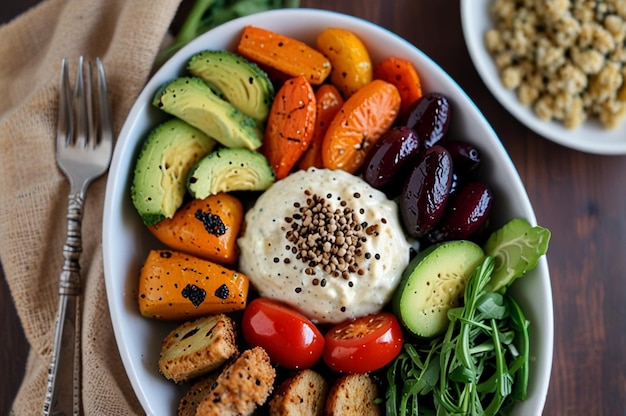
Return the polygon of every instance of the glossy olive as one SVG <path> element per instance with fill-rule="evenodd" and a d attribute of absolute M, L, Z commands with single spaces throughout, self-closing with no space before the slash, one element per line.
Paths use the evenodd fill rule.
<path fill-rule="evenodd" d="M 474 181 L 468 183 L 450 198 L 446 208 L 445 213 L 437 227 L 429 233 L 428 238 L 432 243 L 450 240 L 470 238 L 474 234 L 484 225 L 488 218 L 493 202 L 493 192 L 487 185 L 481 182 Z"/>
<path fill-rule="evenodd" d="M 481 155 L 479 149 L 474 145 L 465 141 L 453 140 L 455 141 L 450 140 L 445 142 L 444 147 L 448 150 L 452 157 L 454 165 L 454 170 L 460 175 L 465 175 L 475 171 L 481 165 Z"/>
<path fill-rule="evenodd" d="M 374 145 L 365 158 L 363 176 L 364 180 L 374 187 L 381 188 L 395 178 L 400 169 L 418 153 L 420 149 L 420 142 L 417 133 L 412 129 L 406 126 L 396 126 L 388 130 Z"/>
<path fill-rule="evenodd" d="M 435 93 L 429 93 L 424 95 L 411 104 L 407 110 L 399 116 L 397 124 L 407 126 L 415 130 L 422 141 L 422 147 L 428 148 L 443 140 L 445 137 L 449 127 L 451 107 L 447 98 L 441 94 Z"/>
<path fill-rule="evenodd" d="M 446 140 L 444 146 L 451 154 L 453 161 L 453 182 L 451 190 L 451 194 L 455 192 L 467 183 L 474 179 L 479 167 L 481 163 L 481 157 L 479 149 L 474 145 L 468 142 L 456 140 Z"/>
<path fill-rule="evenodd" d="M 442 146 L 434 145 L 419 154 L 410 174 L 405 183 L 400 200 L 400 209 L 403 223 L 408 234 L 417 238 L 423 237 L 436 226 L 443 214 L 446 203 L 449 197 L 452 181 L 453 163 L 450 153 Z"/>

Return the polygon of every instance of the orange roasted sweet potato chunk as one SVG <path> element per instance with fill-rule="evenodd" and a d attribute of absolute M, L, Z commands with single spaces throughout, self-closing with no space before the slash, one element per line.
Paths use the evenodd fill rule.
<path fill-rule="evenodd" d="M 244 309 L 247 303 L 249 288 L 249 280 L 247 276 L 213 262 L 201 259 L 188 254 L 170 250 L 151 250 L 146 259 L 140 273 L 138 302 L 141 316 L 165 320 L 175 320 L 190 319 L 211 314 L 231 312 Z"/>
<path fill-rule="evenodd" d="M 172 218 L 165 219 L 149 227 L 152 234 L 169 248 L 185 252 L 204 259 L 227 265 L 235 264 L 239 253 L 236 241 L 243 221 L 244 212 L 242 203 L 237 197 L 227 193 L 218 193 L 203 199 L 193 199 L 180 208 Z"/>

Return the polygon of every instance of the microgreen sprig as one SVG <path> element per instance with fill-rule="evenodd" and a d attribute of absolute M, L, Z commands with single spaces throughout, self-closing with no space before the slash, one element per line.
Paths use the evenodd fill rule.
<path fill-rule="evenodd" d="M 528 323 L 518 305 L 506 294 L 485 291 L 493 273 L 494 257 L 487 256 L 468 281 L 465 290 L 465 306 L 448 310 L 450 322 L 446 332 L 420 348 L 418 344 L 406 343 L 403 351 L 389 369 L 387 375 L 389 386 L 386 397 L 386 410 L 388 415 L 486 415 L 505 414 L 513 401 L 525 398 L 528 380 Z"/>

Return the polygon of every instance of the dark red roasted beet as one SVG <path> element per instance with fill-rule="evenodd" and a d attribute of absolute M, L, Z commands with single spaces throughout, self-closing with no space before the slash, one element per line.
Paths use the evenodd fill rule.
<path fill-rule="evenodd" d="M 400 200 L 400 209 L 403 223 L 408 234 L 417 238 L 423 237 L 436 226 L 443 214 L 452 184 L 452 159 L 448 151 L 440 145 L 434 145 L 419 154 L 404 187 Z"/>
<path fill-rule="evenodd" d="M 388 130 L 374 145 L 367 155 L 363 165 L 365 168 L 363 174 L 364 180 L 374 187 L 381 188 L 391 181 L 405 164 L 419 152 L 420 148 L 420 143 L 417 133 L 412 129 L 406 126 L 396 126 Z"/>
<path fill-rule="evenodd" d="M 450 198 L 447 204 L 446 211 L 439 225 L 429 233 L 428 238 L 433 243 L 444 241 L 459 239 L 466 239 L 470 237 L 480 229 L 488 219 L 493 201 L 493 194 L 490 188 L 485 184 L 481 182 L 470 182 Z"/>
<path fill-rule="evenodd" d="M 442 140 L 445 136 L 449 127 L 451 107 L 446 97 L 440 94 L 434 93 L 429 93 L 424 95 L 414 102 L 409 107 L 398 119 L 397 125 L 405 125 L 415 130 L 422 143 L 423 148 L 428 148 Z"/>

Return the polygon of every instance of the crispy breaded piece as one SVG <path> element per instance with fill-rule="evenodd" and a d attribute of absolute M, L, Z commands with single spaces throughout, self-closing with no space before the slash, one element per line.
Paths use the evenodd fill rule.
<path fill-rule="evenodd" d="M 298 372 L 284 381 L 274 394 L 269 404 L 270 416 L 322 416 L 324 413 L 324 404 L 328 390 L 328 384 L 324 378 L 318 373 L 310 369 L 306 369 Z"/>
<path fill-rule="evenodd" d="M 334 383 L 329 392 L 325 406 L 325 416 L 378 416 L 382 414 L 381 409 L 374 401 L 378 396 L 378 387 L 372 378 L 365 374 L 350 374 L 341 377 Z"/>
<path fill-rule="evenodd" d="M 199 405 L 209 393 L 218 376 L 219 372 L 213 372 L 201 378 L 194 383 L 186 394 L 180 399 L 177 414 L 177 416 L 195 416 Z"/>
<path fill-rule="evenodd" d="M 276 372 L 266 351 L 259 346 L 245 351 L 231 363 L 226 365 L 218 377 L 213 387 L 197 409 L 196 416 L 209 416 L 252 415 L 256 407 L 265 403 L 273 388 Z"/>
<path fill-rule="evenodd" d="M 167 378 L 176 382 L 185 381 L 208 373 L 220 367 L 230 358 L 238 353 L 235 336 L 235 324 L 231 318 L 223 314 L 218 314 L 197 319 L 183 324 L 168 334 L 162 343 L 161 353 L 158 363 L 160 372 Z"/>

